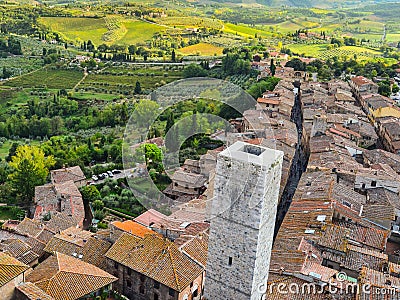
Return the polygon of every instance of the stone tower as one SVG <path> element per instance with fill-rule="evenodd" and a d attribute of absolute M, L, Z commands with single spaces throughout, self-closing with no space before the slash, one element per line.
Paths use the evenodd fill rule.
<path fill-rule="evenodd" d="M 311 133 L 311 137 L 319 136 L 324 135 L 327 129 L 327 119 L 326 115 L 315 115 L 313 121 L 313 123 Z"/>
<path fill-rule="evenodd" d="M 237 142 L 218 155 L 215 179 L 214 197 L 211 203 L 211 222 L 204 299 L 209 300 L 260 300 L 262 296 L 259 287 L 266 284 L 268 275 L 280 185 L 283 156 L 283 152 L 241 142 Z"/>

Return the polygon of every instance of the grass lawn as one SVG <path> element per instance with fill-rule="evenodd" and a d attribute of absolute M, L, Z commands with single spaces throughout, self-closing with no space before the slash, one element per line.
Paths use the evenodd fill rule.
<path fill-rule="evenodd" d="M 6 86 L 31 88 L 34 87 L 41 87 L 45 86 L 51 89 L 70 89 L 74 87 L 83 77 L 83 73 L 79 71 L 58 69 L 46 68 L 30 74 L 24 75 L 20 77 L 5 82 Z"/>
<path fill-rule="evenodd" d="M 222 55 L 223 48 L 211 44 L 205 43 L 201 43 L 189 46 L 179 49 L 179 53 L 180 52 L 185 55 L 194 55 L 198 54 L 207 56 L 211 56 L 215 54 L 218 55 Z"/>

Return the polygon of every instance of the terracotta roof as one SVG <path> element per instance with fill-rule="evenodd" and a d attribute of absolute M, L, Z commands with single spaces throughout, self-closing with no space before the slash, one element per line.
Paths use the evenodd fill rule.
<path fill-rule="evenodd" d="M 89 239 L 93 234 L 93 233 L 79 229 L 79 228 L 72 227 L 65 230 L 54 236 L 47 244 L 44 250 L 50 253 L 59 252 L 67 255 L 80 254 L 82 249 Z"/>
<path fill-rule="evenodd" d="M 51 256 L 43 262 L 30 273 L 26 276 L 26 280 L 32 282 L 56 300 L 73 300 L 78 299 L 114 282 L 117 278 L 102 270 L 92 265 L 75 258 L 60 253 L 56 253 L 55 256 Z"/>
<path fill-rule="evenodd" d="M 32 237 L 37 237 L 41 232 L 43 228 L 43 226 L 39 221 L 27 218 L 23 218 L 25 219 L 16 227 L 16 232 Z"/>
<path fill-rule="evenodd" d="M 258 98 L 257 101 L 259 103 L 270 104 L 275 105 L 279 105 L 281 101 L 278 99 L 265 98 L 261 97 L 263 98 Z"/>
<path fill-rule="evenodd" d="M 44 228 L 37 237 L 37 239 L 46 244 L 49 242 L 54 235 L 54 233 L 46 228 Z"/>
<path fill-rule="evenodd" d="M 336 221 L 338 222 L 334 222 L 337 226 L 348 229 L 349 233 L 348 238 L 356 242 L 375 249 L 384 250 L 389 233 L 389 231 L 366 226 L 352 222 Z"/>
<path fill-rule="evenodd" d="M 34 219 L 43 219 L 48 213 L 53 214 L 57 212 L 63 212 L 68 215 L 74 216 L 78 221 L 80 226 L 82 226 L 85 213 L 82 197 L 77 187 L 72 180 L 58 184 L 51 184 L 35 187 L 35 202 L 36 206 L 35 210 Z"/>
<path fill-rule="evenodd" d="M 51 218 L 46 224 L 46 228 L 51 231 L 55 233 L 58 233 L 68 228 L 72 227 L 76 227 L 78 226 L 78 222 L 75 217 L 68 214 L 64 212 L 56 212 L 52 214 Z"/>
<path fill-rule="evenodd" d="M 106 259 L 105 255 L 112 245 L 110 242 L 98 238 L 92 237 L 89 238 L 89 239 L 82 249 L 82 252 L 81 252 L 83 256 L 82 260 L 86 262 L 96 266 L 102 269 L 106 269 Z"/>
<path fill-rule="evenodd" d="M 208 233 L 200 233 L 195 237 L 187 242 L 187 243 L 180 247 L 181 251 L 187 255 L 192 259 L 202 266 L 204 269 L 206 266 L 207 259 L 208 253 L 208 245 L 209 237 Z"/>
<path fill-rule="evenodd" d="M 115 221 L 110 224 L 124 231 L 141 238 L 148 234 L 157 234 L 154 231 L 136 222 L 131 220 L 128 220 L 123 222 L 119 221 Z"/>
<path fill-rule="evenodd" d="M 4 241 L 0 244 L 1 250 L 5 252 L 9 252 L 12 256 L 17 258 L 31 249 L 30 245 L 20 240 L 14 239 L 10 239 Z"/>
<path fill-rule="evenodd" d="M 154 235 L 147 235 L 144 239 L 140 239 L 124 232 L 107 253 L 106 257 L 132 269 L 179 292 L 183 290 L 205 270 L 193 261 L 179 250 L 172 242 Z"/>
<path fill-rule="evenodd" d="M 374 270 L 367 267 L 363 267 L 361 272 L 360 275 L 360 282 L 361 284 L 368 283 L 372 285 L 370 286 L 376 287 L 391 288 L 392 286 L 397 287 L 395 286 L 400 287 L 400 278 L 399 278 L 385 274 L 385 273 Z M 396 293 L 397 297 L 393 296 L 387 299 L 398 299 L 399 294 L 398 289 Z M 374 296 L 372 288 L 371 290 L 371 294 Z M 377 298 L 372 298 L 375 299 L 379 299 Z"/>
<path fill-rule="evenodd" d="M 347 248 L 347 244 L 348 242 L 347 237 L 349 234 L 350 230 L 347 229 L 343 227 L 334 225 L 328 225 L 325 232 L 321 238 L 318 242 L 318 244 L 326 248 L 333 249 L 338 251 L 345 252 Z"/>
<path fill-rule="evenodd" d="M 362 76 L 357 76 L 350 79 L 357 85 L 360 86 L 367 84 L 371 84 L 376 85 L 374 82 L 369 79 Z"/>
<path fill-rule="evenodd" d="M 307 258 L 307 254 L 306 254 L 301 251 L 296 251 L 272 250 L 271 256 L 270 267 L 270 272 L 279 272 L 296 273 L 300 273 L 304 266 Z"/>
<path fill-rule="evenodd" d="M 32 263 L 36 263 L 36 260 L 40 257 L 36 253 L 32 251 L 29 251 L 25 253 L 18 257 L 16 258 L 20 261 L 28 265 L 31 265 Z"/>
<path fill-rule="evenodd" d="M 46 244 L 40 241 L 39 239 L 35 238 L 30 238 L 25 242 L 31 246 L 32 251 L 39 255 L 40 258 L 45 252 L 44 253 L 44 249 L 46 245 Z"/>
<path fill-rule="evenodd" d="M 36 300 L 40 299 L 41 300 L 54 300 L 54 298 L 47 294 L 41 289 L 34 284 L 30 282 L 26 282 L 17 286 L 16 289 L 20 291 L 26 298 L 27 299 L 32 300 Z"/>
<path fill-rule="evenodd" d="M 331 281 L 331 280 L 338 272 L 338 271 L 321 265 L 321 264 L 314 262 L 306 262 L 306 263 L 301 272 L 303 274 L 312 277 L 317 276 L 321 276 L 322 277 L 318 278 L 320 280 L 327 283 Z"/>
<path fill-rule="evenodd" d="M 369 162 L 373 164 L 376 163 L 382 163 L 386 164 L 390 166 L 399 174 L 400 174 L 400 155 L 385 151 L 381 149 L 374 149 L 376 150 L 365 151 L 364 150 L 363 155 L 367 158 Z"/>
<path fill-rule="evenodd" d="M 71 167 L 55 170 L 50 171 L 50 173 L 51 179 L 53 183 L 63 183 L 71 180 L 75 182 L 87 179 L 83 172 L 79 166 L 73 166 L 75 167 Z"/>
<path fill-rule="evenodd" d="M 16 277 L 26 271 L 30 268 L 29 266 L 21 262 L 15 258 L 2 252 L 0 252 L 0 287 L 4 285 L 9 282 Z"/>
<path fill-rule="evenodd" d="M 151 209 L 149 210 L 135 218 L 134 220 L 139 223 L 145 226 L 149 226 L 148 227 L 166 217 L 167 216 L 153 209 Z"/>
<path fill-rule="evenodd" d="M 186 172 L 182 169 L 179 169 L 172 175 L 171 180 L 173 181 L 177 181 L 187 183 L 191 187 L 199 187 L 197 188 L 203 187 L 207 180 L 206 179 L 203 175 L 194 173 L 190 173 Z"/>

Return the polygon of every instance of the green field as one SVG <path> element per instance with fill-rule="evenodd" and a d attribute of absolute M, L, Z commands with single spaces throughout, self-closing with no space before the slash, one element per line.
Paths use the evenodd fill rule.
<path fill-rule="evenodd" d="M 182 16 L 180 17 L 168 17 L 155 19 L 154 21 L 160 24 L 161 24 L 173 27 L 174 26 L 182 28 L 197 27 L 204 27 L 209 28 L 222 29 L 222 23 L 220 20 L 216 19 L 207 18 L 193 17 L 186 17 Z"/>
<path fill-rule="evenodd" d="M 327 51 L 328 44 L 306 45 L 308 44 L 292 44 L 290 45 L 284 46 L 296 54 L 323 59 L 326 59 L 336 57 L 341 57 L 354 58 L 355 54 L 358 60 L 370 60 L 381 56 L 380 52 L 365 48 L 361 47 L 351 46 L 343 46 L 339 48 L 335 48 Z"/>
<path fill-rule="evenodd" d="M 105 18 L 82 18 L 60 17 L 46 17 L 40 19 L 41 23 L 48 27 L 53 31 L 57 32 L 68 40 L 78 43 L 85 41 L 90 40 L 96 45 L 104 44 L 124 44 L 128 45 L 146 41 L 152 38 L 155 33 L 165 30 L 165 27 L 158 25 L 135 19 L 112 16 L 108 16 Z"/>
<path fill-rule="evenodd" d="M 72 41 L 79 42 L 90 40 L 97 45 L 103 43 L 102 36 L 108 31 L 104 19 L 86 18 L 78 18 L 56 17 L 45 17 L 40 19 L 40 22 L 49 28 L 53 31 L 57 32 L 67 39 Z"/>
<path fill-rule="evenodd" d="M 74 87 L 83 77 L 83 73 L 79 71 L 48 68 L 42 69 L 36 72 L 32 73 L 7 81 L 3 84 L 7 86 L 18 87 L 30 88 L 35 87 L 46 87 L 52 89 L 70 89 Z"/>
<path fill-rule="evenodd" d="M 104 100 L 109 100 L 111 99 L 100 96 L 107 94 L 115 99 L 115 95 L 132 95 L 137 81 L 140 82 L 141 88 L 144 90 L 151 90 L 165 84 L 182 78 L 182 70 L 165 70 L 161 67 L 159 67 L 136 69 L 123 68 L 111 67 L 113 68 L 108 68 L 100 74 L 90 74 L 78 87 L 76 92 L 95 93 L 94 98 Z"/>
<path fill-rule="evenodd" d="M 223 31 L 227 33 L 238 35 L 246 37 L 253 37 L 256 35 L 259 37 L 265 37 L 270 34 L 266 31 L 260 29 L 254 28 L 248 26 L 243 24 L 239 25 L 237 25 L 229 23 L 225 23 Z"/>
<path fill-rule="evenodd" d="M 179 49 L 179 53 L 180 52 L 185 55 L 204 55 L 202 56 L 222 55 L 223 48 L 211 44 L 203 43 L 193 45 L 189 46 Z"/>
<path fill-rule="evenodd" d="M 124 44 L 129 45 L 131 44 L 142 43 L 147 40 L 150 40 L 156 33 L 161 32 L 166 30 L 166 28 L 162 26 L 141 21 L 132 19 L 124 24 L 128 32 L 119 40 L 114 42 L 118 44 Z"/>

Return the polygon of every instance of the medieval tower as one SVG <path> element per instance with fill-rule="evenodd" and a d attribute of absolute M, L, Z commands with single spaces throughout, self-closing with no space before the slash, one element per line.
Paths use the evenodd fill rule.
<path fill-rule="evenodd" d="M 210 203 L 211 207 L 211 222 L 204 299 L 209 300 L 224 300 L 228 299 L 243 300 L 261 300 L 262 292 L 259 287 L 265 287 L 268 276 L 280 184 L 283 156 L 283 152 L 241 142 L 237 142 L 218 155 L 213 199 Z"/>

